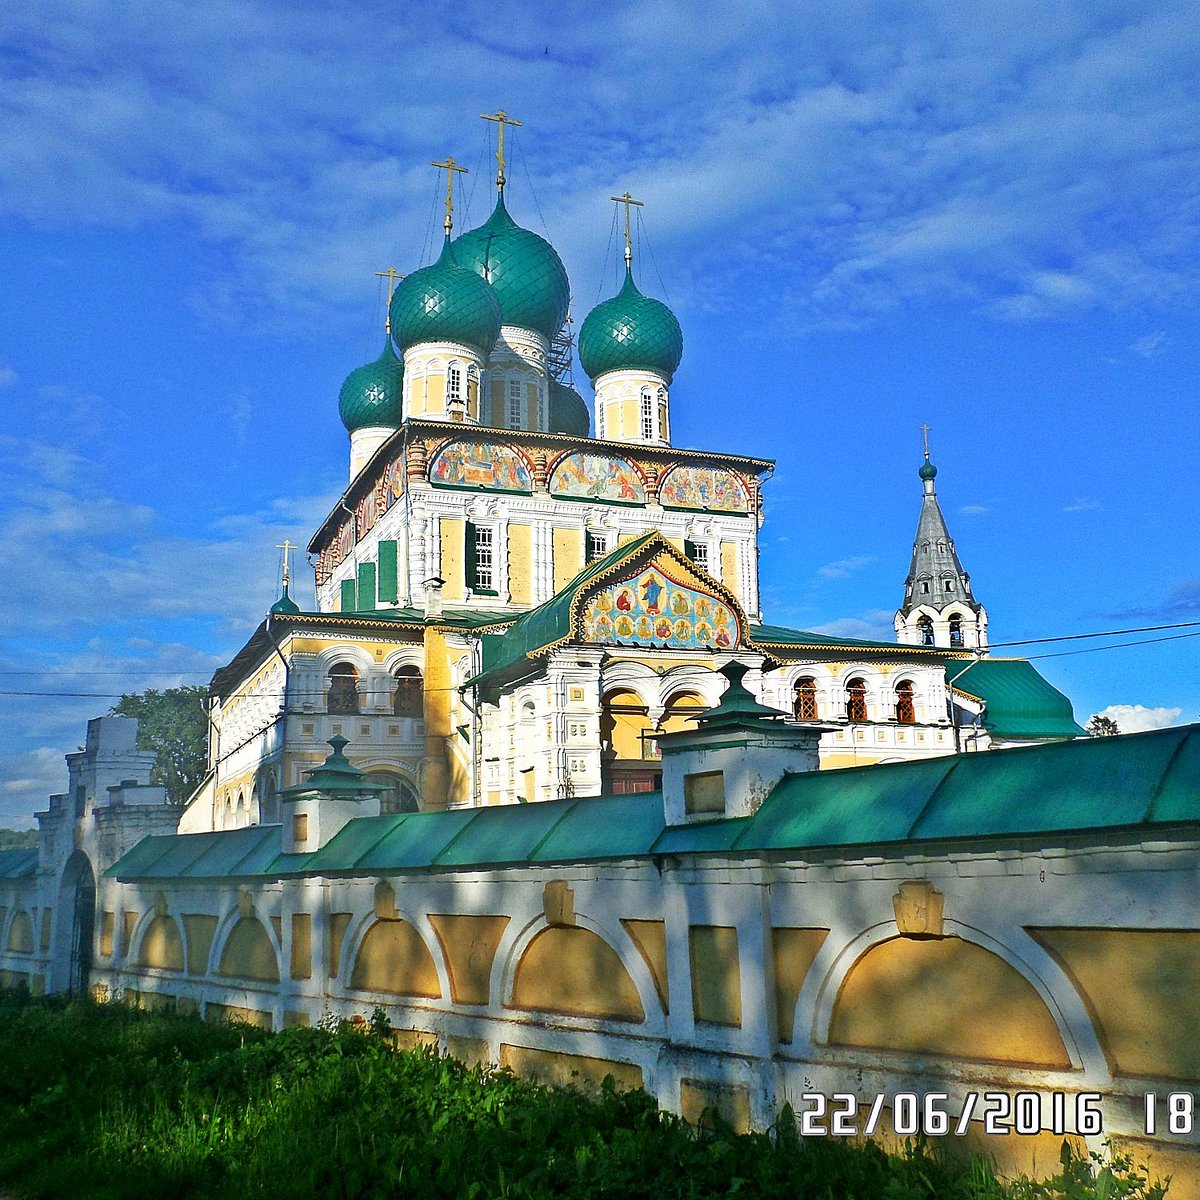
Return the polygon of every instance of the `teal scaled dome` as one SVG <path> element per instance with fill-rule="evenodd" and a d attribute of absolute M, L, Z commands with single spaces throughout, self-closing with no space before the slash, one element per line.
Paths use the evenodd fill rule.
<path fill-rule="evenodd" d="M 284 582 L 280 598 L 269 609 L 270 615 L 293 615 L 300 613 L 300 608 L 290 596 L 288 584 Z"/>
<path fill-rule="evenodd" d="M 427 342 L 456 342 L 479 350 L 485 358 L 498 338 L 501 321 L 500 306 L 494 291 L 478 273 L 459 264 L 447 235 L 441 254 L 436 262 L 409 275 L 398 285 L 391 301 L 389 312 L 392 337 L 402 352 L 415 345 Z"/>
<path fill-rule="evenodd" d="M 599 304 L 588 315 L 583 323 L 578 340 L 579 359 L 592 381 L 609 371 L 642 368 L 661 374 L 669 385 L 682 357 L 683 339 L 680 325 L 671 310 L 660 301 L 643 295 L 634 284 L 631 269 L 627 267 L 624 285 L 616 296 Z"/>
<path fill-rule="evenodd" d="M 549 432 L 581 437 L 588 437 L 590 430 L 590 415 L 584 398 L 573 388 L 552 379 L 549 389 Z"/>
<path fill-rule="evenodd" d="M 339 396 L 339 414 L 348 431 L 374 426 L 399 427 L 402 422 L 403 366 L 388 340 L 381 355 L 374 361 L 354 370 L 343 383 Z"/>
<path fill-rule="evenodd" d="M 922 481 L 931 481 L 935 479 L 937 475 L 937 468 L 927 459 L 919 469 L 918 474 Z"/>
<path fill-rule="evenodd" d="M 484 224 L 460 236 L 453 244 L 459 262 L 475 271 L 490 283 L 500 303 L 503 324 L 534 330 L 551 340 L 563 326 L 570 302 L 569 282 L 563 263 L 552 246 L 538 235 L 517 225 L 508 213 L 501 195 L 492 214 Z"/>

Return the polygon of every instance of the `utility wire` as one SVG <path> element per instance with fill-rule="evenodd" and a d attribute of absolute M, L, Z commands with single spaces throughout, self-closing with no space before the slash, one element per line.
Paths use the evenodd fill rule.
<path fill-rule="evenodd" d="M 989 649 L 1028 645 L 1036 645 L 1056 642 L 1087 639 L 1166 630 L 1200 627 L 1200 621 L 1183 622 L 1079 634 L 990 643 Z"/>

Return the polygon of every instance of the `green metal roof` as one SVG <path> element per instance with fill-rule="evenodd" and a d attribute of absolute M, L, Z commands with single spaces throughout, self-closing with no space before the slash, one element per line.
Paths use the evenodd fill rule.
<path fill-rule="evenodd" d="M 643 295 L 635 285 L 631 269 L 627 266 L 624 284 L 617 295 L 597 305 L 584 320 L 578 339 L 578 352 L 581 363 L 592 381 L 609 371 L 638 368 L 649 369 L 660 374 L 670 383 L 682 357 L 683 337 L 678 321 L 667 305 L 658 300 Z"/>
<path fill-rule="evenodd" d="M 956 691 L 985 703 L 983 726 L 997 736 L 1017 738 L 1080 737 L 1086 732 L 1075 722 L 1070 700 L 1044 679 L 1028 661 L 1020 659 L 1001 659 L 981 658 L 968 663 L 958 660 L 946 662 L 946 682 Z"/>
<path fill-rule="evenodd" d="M 1185 823 L 1200 826 L 1200 725 L 1108 738 L 1089 738 L 1040 746 L 785 776 L 754 815 L 665 828 L 661 794 L 637 794 L 357 819 L 345 826 L 321 851 L 308 855 L 280 855 L 280 826 L 259 826 L 224 832 L 146 838 L 105 873 L 124 880 L 389 873 L 413 870 L 457 870 L 510 864 L 597 861 L 695 853 L 754 854 L 862 846 L 1053 835 Z"/>
<path fill-rule="evenodd" d="M 945 651 L 927 647 L 902 645 L 895 642 L 874 641 L 839 637 L 812 631 L 796 630 L 776 625 L 761 624 L 749 626 L 751 639 L 761 645 L 784 648 L 792 646 L 808 649 L 829 647 L 834 649 L 857 648 L 908 653 L 915 652 L 940 659 L 945 656 Z"/>
<path fill-rule="evenodd" d="M 339 396 L 339 415 L 348 431 L 374 426 L 398 427 L 402 423 L 403 367 L 388 338 L 381 354 L 377 359 L 352 371 L 343 384 Z"/>
<path fill-rule="evenodd" d="M 476 272 L 490 284 L 499 302 L 503 324 L 537 331 L 550 340 L 562 327 L 570 304 L 570 288 L 566 271 L 556 251 L 545 239 L 517 225 L 507 211 L 502 193 L 492 213 L 484 224 L 460 236 L 453 244 L 458 262 Z"/>
<path fill-rule="evenodd" d="M 476 348 L 486 357 L 498 339 L 501 322 L 500 306 L 492 287 L 476 271 L 457 263 L 448 235 L 436 263 L 409 274 L 396 288 L 389 308 L 391 335 L 402 351 L 420 343 L 453 342 Z"/>
<path fill-rule="evenodd" d="M 0 879 L 12 880 L 32 877 L 36 871 L 38 852 L 37 848 L 21 848 L 0 851 Z"/>

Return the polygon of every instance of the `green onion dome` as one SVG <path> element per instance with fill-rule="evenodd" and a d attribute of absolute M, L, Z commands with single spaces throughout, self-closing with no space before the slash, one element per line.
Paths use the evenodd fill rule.
<path fill-rule="evenodd" d="M 590 414 L 583 397 L 573 388 L 552 379 L 549 388 L 549 432 L 581 437 L 588 437 L 590 430 Z"/>
<path fill-rule="evenodd" d="M 354 370 L 343 383 L 339 396 L 339 414 L 348 431 L 374 426 L 399 427 L 402 422 L 403 366 L 388 340 L 381 355 L 374 361 Z"/>
<path fill-rule="evenodd" d="M 294 615 L 300 612 L 299 607 L 290 596 L 287 583 L 283 583 L 281 597 L 271 606 L 269 612 L 273 615 Z"/>
<path fill-rule="evenodd" d="M 935 479 L 937 474 L 937 468 L 927 459 L 919 469 L 918 474 L 922 481 L 931 481 Z"/>
<path fill-rule="evenodd" d="M 563 263 L 552 246 L 538 235 L 517 225 L 508 213 L 501 195 L 492 214 L 484 224 L 463 234 L 453 244 L 459 262 L 475 271 L 490 283 L 500 303 L 503 324 L 533 330 L 550 340 L 561 328 L 567 315 L 570 299 L 569 281 Z"/>
<path fill-rule="evenodd" d="M 495 292 L 478 273 L 459 264 L 447 236 L 441 254 L 436 262 L 409 275 L 399 284 L 393 295 L 389 311 L 392 337 L 402 352 L 417 344 L 432 342 L 455 342 L 478 349 L 485 358 L 498 339 L 501 320 L 500 307 Z"/>
<path fill-rule="evenodd" d="M 670 383 L 682 357 L 683 339 L 679 323 L 669 308 L 660 301 L 643 295 L 634 283 L 631 271 L 627 265 L 625 282 L 619 293 L 592 310 L 583 323 L 578 340 L 579 360 L 593 382 L 600 376 L 611 371 L 642 368 L 656 372 Z"/>

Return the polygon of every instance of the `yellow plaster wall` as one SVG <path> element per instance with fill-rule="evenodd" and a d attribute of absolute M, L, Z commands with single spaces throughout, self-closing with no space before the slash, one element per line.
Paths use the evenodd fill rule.
<path fill-rule="evenodd" d="M 696 1021 L 735 1027 L 741 1027 L 741 1002 L 737 928 L 720 926 L 694 925 L 689 928 L 689 945 L 692 985 L 693 1014 Z"/>
<path fill-rule="evenodd" d="M 310 913 L 292 913 L 291 920 L 290 976 L 296 979 L 306 979 L 312 976 L 312 918 Z"/>
<path fill-rule="evenodd" d="M 729 1126 L 737 1133 L 747 1133 L 750 1126 L 749 1094 L 747 1088 L 743 1085 L 688 1079 L 681 1080 L 680 1101 L 680 1113 L 690 1124 L 709 1127 L 717 1123 L 712 1119 L 714 1115 L 723 1123 Z"/>
<path fill-rule="evenodd" d="M 723 584 L 736 595 L 740 596 L 740 581 L 739 577 L 737 547 L 736 543 L 728 541 L 722 541 L 720 545 L 720 579 Z"/>
<path fill-rule="evenodd" d="M 440 546 L 440 577 L 445 581 L 442 591 L 443 599 L 448 602 L 463 602 L 466 594 L 464 555 L 465 551 L 465 522 L 459 518 L 442 517 L 439 524 Z"/>
<path fill-rule="evenodd" d="M 437 811 L 445 809 L 451 793 L 450 764 L 447 752 L 447 739 L 453 732 L 451 704 L 452 676 L 450 654 L 444 634 L 432 626 L 427 626 L 424 635 L 424 675 L 423 710 L 425 734 L 425 758 L 422 774 L 422 811 Z"/>
<path fill-rule="evenodd" d="M 433 958 L 417 930 L 409 922 L 399 919 L 376 920 L 362 940 L 352 972 L 350 986 L 355 989 L 395 994 L 439 998 L 441 991 Z"/>
<path fill-rule="evenodd" d="M 669 1012 L 669 985 L 664 920 L 644 920 L 622 919 L 621 923 L 628 933 L 645 961 L 652 975 L 657 993 L 664 1012 Z"/>
<path fill-rule="evenodd" d="M 203 975 L 207 973 L 211 946 L 218 922 L 216 917 L 197 914 L 185 914 L 182 919 L 187 939 L 187 968 L 189 973 L 195 975 Z"/>
<path fill-rule="evenodd" d="M 1200 1027 L 1200 932 L 1171 930 L 1033 929 L 1028 931 L 1057 959 L 1082 997 L 1093 1021 L 1113 1073 L 1194 1080 L 1200 1077 L 1200 1041 L 1194 1032 Z"/>
<path fill-rule="evenodd" d="M 508 557 L 509 587 L 512 604 L 532 604 L 533 563 L 532 558 L 532 526 L 510 522 L 508 526 Z"/>
<path fill-rule="evenodd" d="M 34 941 L 33 926 L 29 914 L 23 911 L 19 911 L 14 914 L 9 932 L 7 947 L 8 952 L 32 954 L 34 950 Z"/>
<path fill-rule="evenodd" d="M 489 980 L 496 949 L 510 918 L 505 916 L 430 915 L 431 920 L 449 971 L 452 1000 L 457 1004 L 486 1004 L 489 1000 Z"/>
<path fill-rule="evenodd" d="M 353 913 L 331 913 L 328 920 L 329 943 L 328 947 L 329 975 L 332 979 L 337 976 L 339 972 L 342 949 L 346 934 L 353 918 Z"/>
<path fill-rule="evenodd" d="M 1168 1194 L 1169 1200 L 1200 1200 L 1200 1147 L 1172 1142 L 1166 1142 L 1114 1137 L 1111 1142 L 1112 1152 L 1127 1154 L 1138 1164 L 1144 1164 L 1147 1168 L 1152 1182 L 1170 1176 L 1172 1180 Z"/>
<path fill-rule="evenodd" d="M 270 1030 L 273 1026 L 273 1018 L 270 1012 L 233 1005 L 226 1005 L 210 1001 L 205 1006 L 204 1020 L 213 1023 L 220 1023 L 226 1021 L 238 1021 L 263 1029 Z"/>
<path fill-rule="evenodd" d="M 596 933 L 578 926 L 563 926 L 545 929 L 532 940 L 518 965 L 513 985 L 511 1006 L 523 1009 L 638 1022 L 644 1021 L 645 1013 L 633 981 L 616 951 Z"/>
<path fill-rule="evenodd" d="M 121 914 L 121 929 L 120 950 L 121 956 L 127 956 L 130 952 L 133 933 L 140 916 L 136 910 L 123 910 Z"/>
<path fill-rule="evenodd" d="M 176 922 L 171 916 L 155 916 L 147 928 L 142 940 L 138 960 L 138 966 L 174 971 L 184 971 L 184 949 L 182 936 Z"/>
<path fill-rule="evenodd" d="M 933 940 L 897 937 L 871 947 L 855 964 L 843 984 L 834 1008 L 829 1037 L 830 1043 L 945 1055 L 975 1060 L 1069 1068 L 1070 1061 L 1052 1016 L 1031 984 L 1008 963 L 982 947 L 955 937 Z"/>
<path fill-rule="evenodd" d="M 828 935 L 828 929 L 777 927 L 772 929 L 773 954 L 775 978 L 775 998 L 779 1039 L 780 1043 L 789 1043 L 793 1039 L 795 1010 L 801 988 L 814 959 Z"/>
<path fill-rule="evenodd" d="M 102 911 L 99 929 L 99 942 L 98 951 L 100 956 L 111 957 L 113 951 L 115 928 L 115 911 Z M 2 915 L 0 915 L 0 926 L 2 926 Z"/>
<path fill-rule="evenodd" d="M 508 1067 L 517 1074 L 549 1086 L 572 1086 L 588 1092 L 598 1090 L 606 1076 L 611 1076 L 617 1087 L 623 1090 L 634 1090 L 643 1086 L 643 1075 L 640 1066 L 611 1060 L 503 1044 L 500 1048 L 501 1064 Z"/>
<path fill-rule="evenodd" d="M 553 564 L 554 588 L 557 593 L 568 584 L 584 567 L 584 533 L 582 529 L 556 527 L 553 531 Z"/>
<path fill-rule="evenodd" d="M 222 952 L 218 974 L 240 978 L 270 982 L 278 982 L 280 978 L 279 966 L 274 947 L 266 928 L 256 917 L 241 917 L 234 926 Z"/>
<path fill-rule="evenodd" d="M 488 1041 L 484 1038 L 447 1034 L 445 1038 L 446 1053 L 455 1059 L 470 1066 L 489 1063 L 492 1058 Z"/>

